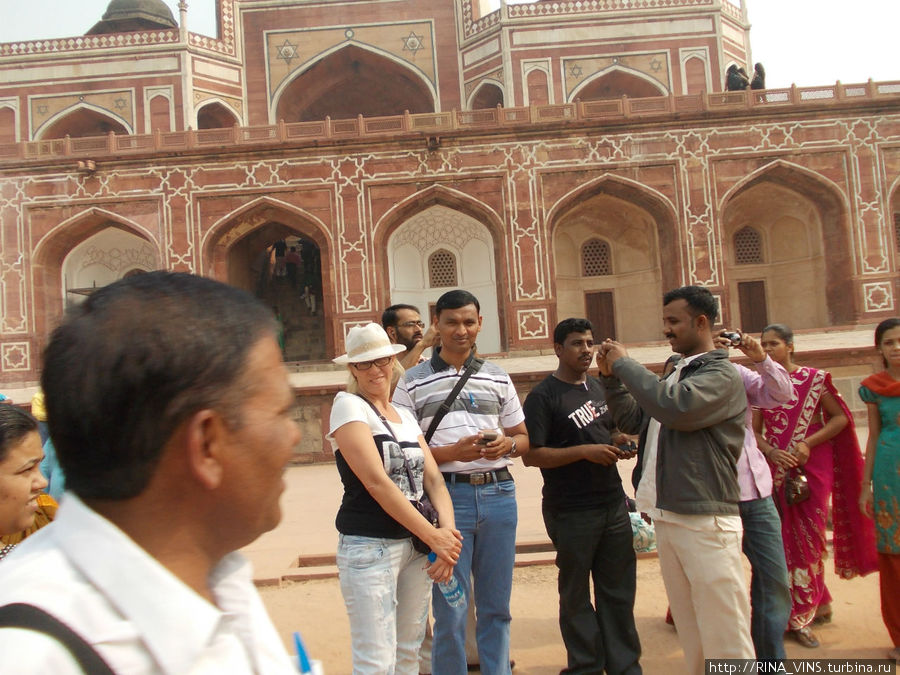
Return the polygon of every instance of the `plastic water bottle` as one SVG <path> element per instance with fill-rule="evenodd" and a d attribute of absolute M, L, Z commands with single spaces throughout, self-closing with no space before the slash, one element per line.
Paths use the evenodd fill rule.
<path fill-rule="evenodd" d="M 446 582 L 436 582 L 446 600 L 451 607 L 458 607 L 463 605 L 465 598 L 465 593 L 455 576 L 451 576 L 450 580 Z M 434 563 L 437 558 L 435 552 L 430 552 L 427 557 L 430 563 Z"/>

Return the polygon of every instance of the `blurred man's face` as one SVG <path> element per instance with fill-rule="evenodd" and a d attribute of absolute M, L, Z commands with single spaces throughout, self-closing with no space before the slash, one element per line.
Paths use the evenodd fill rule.
<path fill-rule="evenodd" d="M 261 339 L 248 353 L 245 375 L 239 379 L 246 393 L 238 415 L 239 426 L 228 432 L 228 451 L 223 480 L 224 493 L 228 498 L 222 514 L 223 527 L 236 527 L 241 536 L 248 537 L 246 544 L 275 527 L 281 520 L 280 496 L 285 488 L 283 473 L 301 436 L 300 429 L 294 419 L 295 397 L 289 384 L 280 349 L 274 337 L 270 335 Z"/>
<path fill-rule="evenodd" d="M 389 330 L 389 335 L 395 343 L 403 345 L 409 350 L 417 343 L 423 339 L 425 325 L 422 321 L 418 312 L 408 309 L 401 309 L 397 311 L 397 324 L 393 329 L 393 335 Z"/>

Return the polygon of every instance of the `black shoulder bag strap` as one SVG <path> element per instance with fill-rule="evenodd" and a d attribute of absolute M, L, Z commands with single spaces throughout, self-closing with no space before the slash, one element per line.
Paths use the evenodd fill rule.
<path fill-rule="evenodd" d="M 473 353 L 469 360 L 465 370 L 460 377 L 456 384 L 433 417 L 428 429 L 424 436 L 425 443 L 430 445 L 430 441 L 443 418 L 450 410 L 454 401 L 471 375 L 479 371 L 485 360 L 475 357 Z"/>
<path fill-rule="evenodd" d="M 81 637 L 68 626 L 40 608 L 24 603 L 14 603 L 0 607 L 0 628 L 21 628 L 46 634 L 60 643 L 69 651 L 84 673 L 91 675 L 114 675 L 114 672 L 98 653 Z"/>
<path fill-rule="evenodd" d="M 416 483 L 406 453 L 403 449 L 389 422 L 369 399 L 362 395 L 357 393 L 357 395 L 365 401 L 379 418 L 391 437 L 397 445 L 402 454 L 411 490 L 416 490 Z"/>

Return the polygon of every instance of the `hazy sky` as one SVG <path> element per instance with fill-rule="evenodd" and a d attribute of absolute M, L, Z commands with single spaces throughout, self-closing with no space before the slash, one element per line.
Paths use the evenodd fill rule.
<path fill-rule="evenodd" d="M 835 0 L 747 0 L 749 18 L 752 24 L 751 43 L 753 60 L 765 64 L 768 87 L 807 86 L 832 83 L 838 79 L 845 83 L 863 82 L 870 78 L 879 81 L 900 80 L 900 63 L 891 48 L 900 27 L 900 2 L 896 0 L 858 0 L 839 2 Z M 0 42 L 81 35 L 100 19 L 109 0 L 0 0 Z M 214 0 L 188 0 L 188 26 L 191 31 L 212 35 L 215 29 Z M 177 0 L 165 0 L 178 20 Z"/>

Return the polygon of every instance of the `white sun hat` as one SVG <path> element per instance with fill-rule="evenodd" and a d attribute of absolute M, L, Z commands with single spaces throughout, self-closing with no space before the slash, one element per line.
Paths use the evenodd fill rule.
<path fill-rule="evenodd" d="M 370 323 L 364 326 L 355 326 L 350 330 L 346 340 L 347 353 L 333 359 L 334 363 L 343 365 L 351 363 L 356 363 L 370 361 L 383 357 L 395 355 L 406 350 L 403 345 L 391 343 L 382 326 L 376 323 Z"/>

